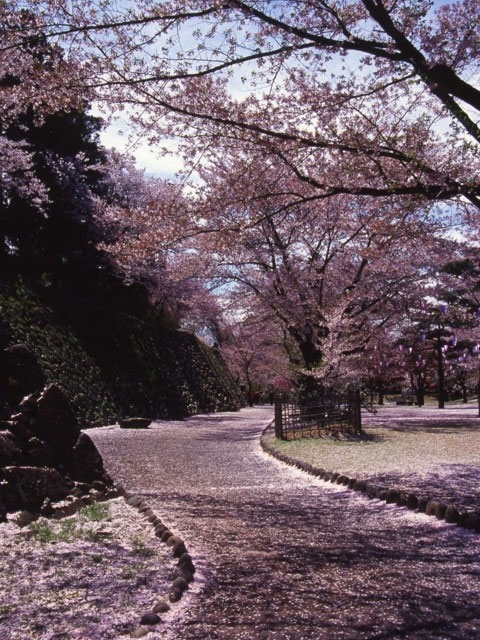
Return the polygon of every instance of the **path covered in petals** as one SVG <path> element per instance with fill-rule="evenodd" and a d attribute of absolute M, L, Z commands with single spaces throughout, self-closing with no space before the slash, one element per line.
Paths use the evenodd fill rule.
<path fill-rule="evenodd" d="M 238 413 L 199 416 L 180 422 L 159 422 L 147 431 L 124 431 L 114 428 L 90 431 L 111 473 L 130 490 L 146 495 L 153 509 L 185 539 L 200 569 L 194 590 L 181 605 L 181 614 L 147 637 L 183 640 L 312 640 L 425 638 L 466 640 L 480 638 L 480 535 L 364 497 L 291 469 L 260 451 L 259 435 L 271 417 L 271 409 L 259 407 Z"/>

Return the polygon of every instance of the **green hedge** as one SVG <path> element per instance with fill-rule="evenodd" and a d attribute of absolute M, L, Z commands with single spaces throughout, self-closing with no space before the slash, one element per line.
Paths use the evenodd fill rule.
<path fill-rule="evenodd" d="M 57 383 L 63 388 L 75 407 L 82 426 L 113 423 L 118 417 L 141 415 L 153 418 L 166 417 L 179 418 L 196 413 L 238 409 L 237 391 L 225 366 L 214 350 L 189 333 L 158 326 L 158 320 L 136 317 L 125 312 L 124 306 L 111 299 L 106 299 L 102 302 L 72 295 L 67 298 L 42 287 L 40 283 L 26 282 L 18 279 L 0 284 L 0 315 L 7 323 L 10 344 L 23 343 L 33 350 L 41 363 L 48 381 Z"/>

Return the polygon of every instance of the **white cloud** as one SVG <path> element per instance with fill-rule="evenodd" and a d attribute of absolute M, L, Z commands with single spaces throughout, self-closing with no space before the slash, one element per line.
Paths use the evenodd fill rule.
<path fill-rule="evenodd" d="M 179 170 L 185 168 L 180 154 L 176 153 L 177 143 L 173 140 L 162 140 L 162 147 L 166 148 L 172 153 L 166 154 L 155 150 L 155 147 L 138 137 L 134 137 L 131 126 L 126 118 L 118 116 L 100 132 L 100 141 L 107 149 L 114 148 L 121 152 L 126 152 L 135 158 L 137 168 L 145 170 L 147 174 L 171 180 Z M 92 105 L 91 114 L 97 117 L 104 117 L 98 105 Z"/>
<path fill-rule="evenodd" d="M 174 141 L 167 141 L 162 144 L 168 147 L 172 151 L 172 155 L 167 155 L 156 152 L 154 147 L 145 142 L 140 141 L 132 141 L 128 134 L 128 125 L 117 121 L 109 126 L 100 134 L 100 138 L 103 145 L 108 148 L 114 148 L 123 152 L 127 152 L 135 157 L 137 168 L 146 170 L 147 174 L 169 179 L 174 177 L 175 173 L 183 168 L 183 162 L 180 155 L 175 155 L 176 145 Z M 123 130 L 127 132 L 122 136 Z"/>

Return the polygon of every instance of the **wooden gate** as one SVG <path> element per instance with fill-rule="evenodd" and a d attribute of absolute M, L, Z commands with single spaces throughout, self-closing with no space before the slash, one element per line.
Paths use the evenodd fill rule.
<path fill-rule="evenodd" d="M 310 437 L 334 436 L 342 433 L 361 434 L 361 403 L 359 391 L 352 391 L 339 395 L 332 391 L 325 391 L 312 394 L 278 394 L 275 399 L 275 437 L 285 440 Z"/>

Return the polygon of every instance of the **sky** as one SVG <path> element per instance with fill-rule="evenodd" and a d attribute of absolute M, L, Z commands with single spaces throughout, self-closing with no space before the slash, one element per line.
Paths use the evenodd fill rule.
<path fill-rule="evenodd" d="M 155 150 L 146 140 L 132 139 L 129 135 L 129 125 L 125 118 L 120 116 L 118 120 L 107 126 L 101 134 L 101 141 L 104 147 L 117 149 L 122 152 L 126 151 L 135 157 L 137 168 L 142 169 L 149 175 L 169 179 L 174 179 L 176 173 L 184 167 L 180 154 L 175 154 L 176 146 L 175 140 L 163 141 L 163 145 L 169 147 L 173 153 L 168 155 L 163 155 Z M 240 70 L 235 70 L 230 82 L 230 90 L 235 97 L 244 98 L 248 90 L 240 81 L 241 75 L 252 70 L 253 66 L 248 63 Z M 433 0 L 432 11 L 444 4 L 448 4 L 452 0 Z M 182 44 L 187 47 L 189 39 L 189 28 L 182 34 L 184 39 Z M 102 115 L 94 108 L 92 112 L 96 115 Z M 334 66 L 339 63 L 334 60 L 329 64 Z M 335 71 L 331 67 L 330 71 Z M 344 58 L 343 63 L 347 62 Z"/>
<path fill-rule="evenodd" d="M 159 177 L 166 179 L 173 179 L 176 172 L 183 168 L 183 164 L 181 158 L 174 155 L 163 157 L 156 153 L 154 147 L 150 146 L 146 141 L 133 141 L 129 139 L 128 132 L 129 125 L 125 120 L 120 118 L 117 122 L 107 126 L 105 130 L 101 132 L 100 137 L 102 144 L 108 148 L 114 148 L 124 152 L 126 151 L 135 157 L 137 168 L 142 169 L 149 175 Z M 175 151 L 175 142 L 171 141 L 170 146 Z"/>
<path fill-rule="evenodd" d="M 110 124 L 100 133 L 101 143 L 108 148 L 114 148 L 122 152 L 127 152 L 135 157 L 137 168 L 145 170 L 145 174 L 166 179 L 174 179 L 177 172 L 185 167 L 179 154 L 174 154 L 177 147 L 175 140 L 162 139 L 162 146 L 168 147 L 173 153 L 163 157 L 155 148 L 146 141 L 138 138 L 131 139 L 129 135 L 130 126 L 125 116 L 119 115 L 117 121 Z M 243 99 L 248 91 L 242 85 L 238 78 L 245 69 L 245 64 L 243 69 L 236 72 L 230 83 L 230 91 L 233 96 Z M 93 106 L 92 114 L 101 117 L 101 111 Z"/>

